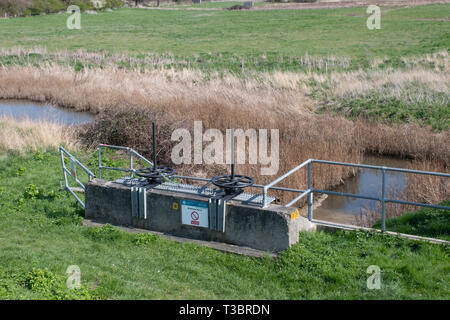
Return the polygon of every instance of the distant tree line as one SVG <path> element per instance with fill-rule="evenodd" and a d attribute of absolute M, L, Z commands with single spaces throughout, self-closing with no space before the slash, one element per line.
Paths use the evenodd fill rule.
<path fill-rule="evenodd" d="M 0 16 L 22 16 L 39 15 L 43 13 L 54 13 L 66 10 L 69 5 L 78 5 L 82 11 L 87 10 L 95 10 L 94 2 L 90 0 L 0 0 Z M 124 4 L 122 0 L 103 0 L 103 9 L 108 8 L 115 8 L 120 7 Z"/>

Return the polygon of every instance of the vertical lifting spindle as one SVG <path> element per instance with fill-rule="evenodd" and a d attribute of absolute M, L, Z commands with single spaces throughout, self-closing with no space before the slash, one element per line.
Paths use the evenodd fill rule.
<path fill-rule="evenodd" d="M 221 199 L 225 201 L 229 200 L 243 192 L 243 188 L 252 186 L 254 184 L 254 180 L 250 177 L 238 174 L 235 174 L 235 148 L 234 129 L 230 129 L 230 132 L 227 128 L 227 137 L 229 132 L 231 133 L 231 174 L 224 175 L 220 176 L 216 176 L 211 179 L 211 183 L 221 189 L 222 193 Z M 228 141 L 227 143 L 227 150 L 228 148 Z M 227 161 L 229 159 L 227 155 Z"/>
<path fill-rule="evenodd" d="M 231 179 L 233 180 L 235 176 L 235 144 L 234 133 L 234 129 L 231 129 Z"/>
<path fill-rule="evenodd" d="M 133 156 L 133 152 L 131 148 L 129 149 L 130 171 L 130 178 L 133 178 L 134 176 L 134 171 Z"/>
<path fill-rule="evenodd" d="M 146 178 L 148 183 L 157 184 L 161 184 L 165 178 L 171 178 L 175 174 L 175 170 L 173 168 L 165 166 L 158 166 L 157 159 L 157 145 L 156 130 L 156 126 L 155 122 L 152 122 L 153 155 L 153 163 L 151 167 L 134 170 L 134 174 L 139 177 Z"/>
<path fill-rule="evenodd" d="M 156 145 L 156 126 L 154 122 L 152 122 L 152 129 L 153 147 L 153 170 L 154 172 L 157 168 L 157 162 Z"/>

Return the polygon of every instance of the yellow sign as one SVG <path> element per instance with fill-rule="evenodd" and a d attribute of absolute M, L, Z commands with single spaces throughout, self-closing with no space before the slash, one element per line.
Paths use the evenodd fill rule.
<path fill-rule="evenodd" d="M 173 202 L 172 207 L 173 210 L 178 210 L 179 206 L 177 202 Z"/>

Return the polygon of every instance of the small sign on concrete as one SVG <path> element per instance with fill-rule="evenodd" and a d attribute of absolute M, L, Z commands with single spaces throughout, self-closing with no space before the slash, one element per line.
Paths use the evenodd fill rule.
<path fill-rule="evenodd" d="M 181 200 L 182 210 L 182 224 L 191 226 L 208 228 L 208 204 L 207 202 L 188 200 Z"/>

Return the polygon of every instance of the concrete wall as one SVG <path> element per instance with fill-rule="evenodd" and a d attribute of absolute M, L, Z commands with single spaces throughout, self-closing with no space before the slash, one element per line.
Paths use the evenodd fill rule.
<path fill-rule="evenodd" d="M 116 225 L 129 226 L 162 232 L 173 235 L 202 240 L 222 242 L 249 247 L 261 250 L 277 252 L 286 249 L 298 241 L 299 230 L 311 230 L 316 227 L 306 219 L 295 213 L 296 208 L 288 208 L 276 205 L 271 205 L 264 209 L 256 206 L 244 205 L 239 202 L 227 202 L 225 232 L 220 232 L 201 227 L 181 224 L 181 200 L 209 201 L 208 199 L 200 196 L 151 189 L 147 190 L 147 219 L 132 217 L 131 206 L 131 192 L 130 187 L 113 182 L 95 179 L 86 185 L 86 218 L 96 221 L 110 223 Z"/>

